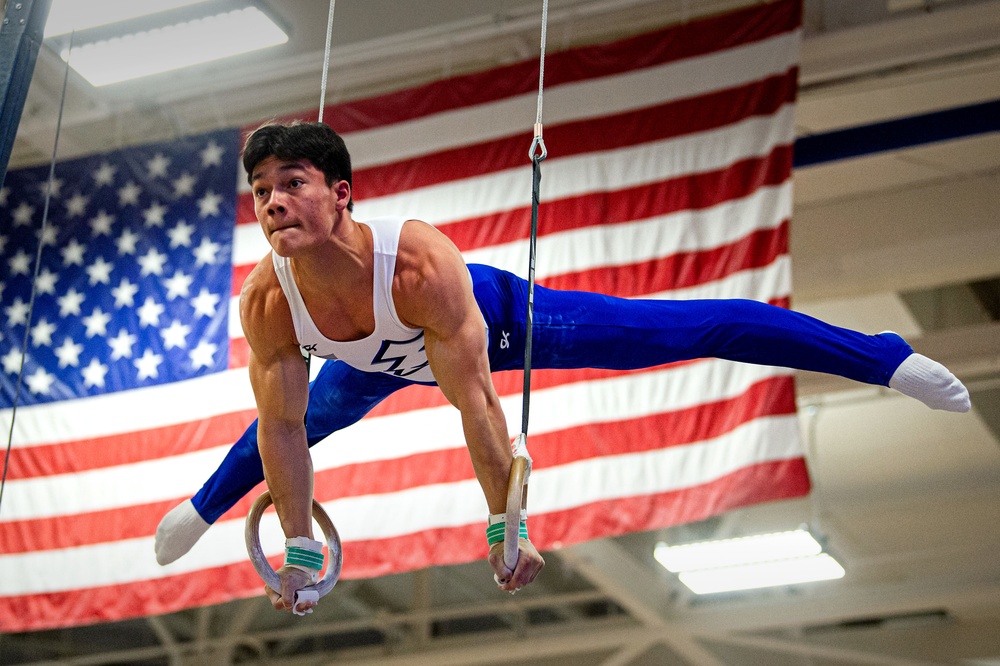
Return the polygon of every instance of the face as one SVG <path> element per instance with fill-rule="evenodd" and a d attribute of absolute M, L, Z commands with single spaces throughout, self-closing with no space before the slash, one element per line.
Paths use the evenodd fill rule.
<path fill-rule="evenodd" d="M 251 180 L 256 216 L 272 248 L 281 256 L 291 257 L 330 238 L 338 210 L 344 208 L 349 198 L 349 187 L 345 181 L 339 181 L 327 186 L 323 173 L 306 160 L 285 161 L 270 157 L 260 162 L 254 169 Z"/>

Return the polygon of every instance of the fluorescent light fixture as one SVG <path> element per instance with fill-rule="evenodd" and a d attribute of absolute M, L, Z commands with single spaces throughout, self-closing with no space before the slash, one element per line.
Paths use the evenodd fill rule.
<path fill-rule="evenodd" d="M 736 591 L 797 584 L 842 578 L 845 574 L 843 567 L 828 554 L 822 553 L 814 556 L 757 563 L 713 569 L 705 569 L 679 573 L 679 579 L 696 594 L 708 594 L 729 591 Z"/>
<path fill-rule="evenodd" d="M 667 570 L 679 574 L 679 579 L 697 594 L 751 589 L 841 578 L 845 573 L 843 567 L 830 556 L 822 552 L 822 547 L 808 531 L 799 530 L 754 536 L 673 546 L 658 543 L 653 555 Z"/>
<path fill-rule="evenodd" d="M 45 38 L 67 34 L 75 30 L 80 31 L 205 2 L 207 0 L 52 0 L 44 34 Z"/>
<path fill-rule="evenodd" d="M 94 86 L 102 86 L 178 69 L 285 43 L 289 38 L 272 20 L 254 6 L 156 29 L 74 47 L 71 54 L 65 49 L 61 55 L 64 61 L 69 60 L 72 67 Z"/>

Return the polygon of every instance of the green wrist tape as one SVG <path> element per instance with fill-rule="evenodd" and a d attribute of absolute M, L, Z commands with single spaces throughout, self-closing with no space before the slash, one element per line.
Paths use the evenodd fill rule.
<path fill-rule="evenodd" d="M 324 559 L 324 555 L 304 548 L 293 546 L 287 546 L 285 554 L 285 565 L 299 565 L 318 570 L 323 569 Z"/>
<path fill-rule="evenodd" d="M 504 541 L 505 535 L 505 523 L 502 522 L 487 526 L 486 532 L 488 544 L 491 546 L 496 543 Z M 528 534 L 526 521 L 521 520 L 519 524 L 519 537 L 528 540 Z"/>

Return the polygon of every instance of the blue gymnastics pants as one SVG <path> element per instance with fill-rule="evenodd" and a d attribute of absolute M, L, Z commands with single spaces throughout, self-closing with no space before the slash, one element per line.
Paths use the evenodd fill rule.
<path fill-rule="evenodd" d="M 759 302 L 739 299 L 717 300 L 633 300 L 580 291 L 556 291 L 536 285 L 534 299 L 532 367 L 542 369 L 600 368 L 609 369 L 633 369 L 698 358 L 713 358 L 829 373 L 868 384 L 887 385 L 892 373 L 913 350 L 902 338 L 890 332 L 872 336 L 824 323 L 809 316 Z M 413 382 L 391 374 L 361 372 L 340 361 L 326 361 L 311 385 L 305 423 L 309 446 L 358 421 L 389 394 Z M 470 264 L 475 296 L 489 328 L 489 359 L 493 371 L 523 369 L 527 282 L 511 273 L 487 266 Z M 256 437 L 256 420 L 232 447 L 225 459 L 191 501 L 208 524 L 214 522 L 264 478 Z"/>

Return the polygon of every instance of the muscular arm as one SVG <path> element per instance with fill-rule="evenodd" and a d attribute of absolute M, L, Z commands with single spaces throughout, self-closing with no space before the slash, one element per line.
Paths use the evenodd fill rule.
<path fill-rule="evenodd" d="M 438 231 L 421 223 L 409 222 L 401 239 L 401 248 L 419 248 L 419 252 L 401 253 L 406 269 L 398 272 L 397 311 L 409 324 L 423 327 L 426 353 L 436 381 L 448 400 L 460 410 L 465 438 L 476 475 L 485 495 L 490 513 L 505 513 L 512 454 L 506 420 L 492 382 L 487 352 L 486 326 L 472 290 L 467 267 L 454 245 Z M 545 563 L 529 541 L 520 539 L 517 569 L 512 573 L 504 567 L 502 543 L 492 546 L 489 561 L 498 575 L 502 589 L 515 590 L 531 582 Z"/>
<path fill-rule="evenodd" d="M 306 366 L 296 344 L 289 310 L 267 257 L 248 278 L 241 294 L 240 309 L 241 320 L 250 349 L 249 373 L 258 411 L 258 445 L 267 484 L 286 537 L 305 536 L 312 538 L 312 518 L 313 470 L 307 443 L 304 419 L 308 397 L 308 378 Z"/>

